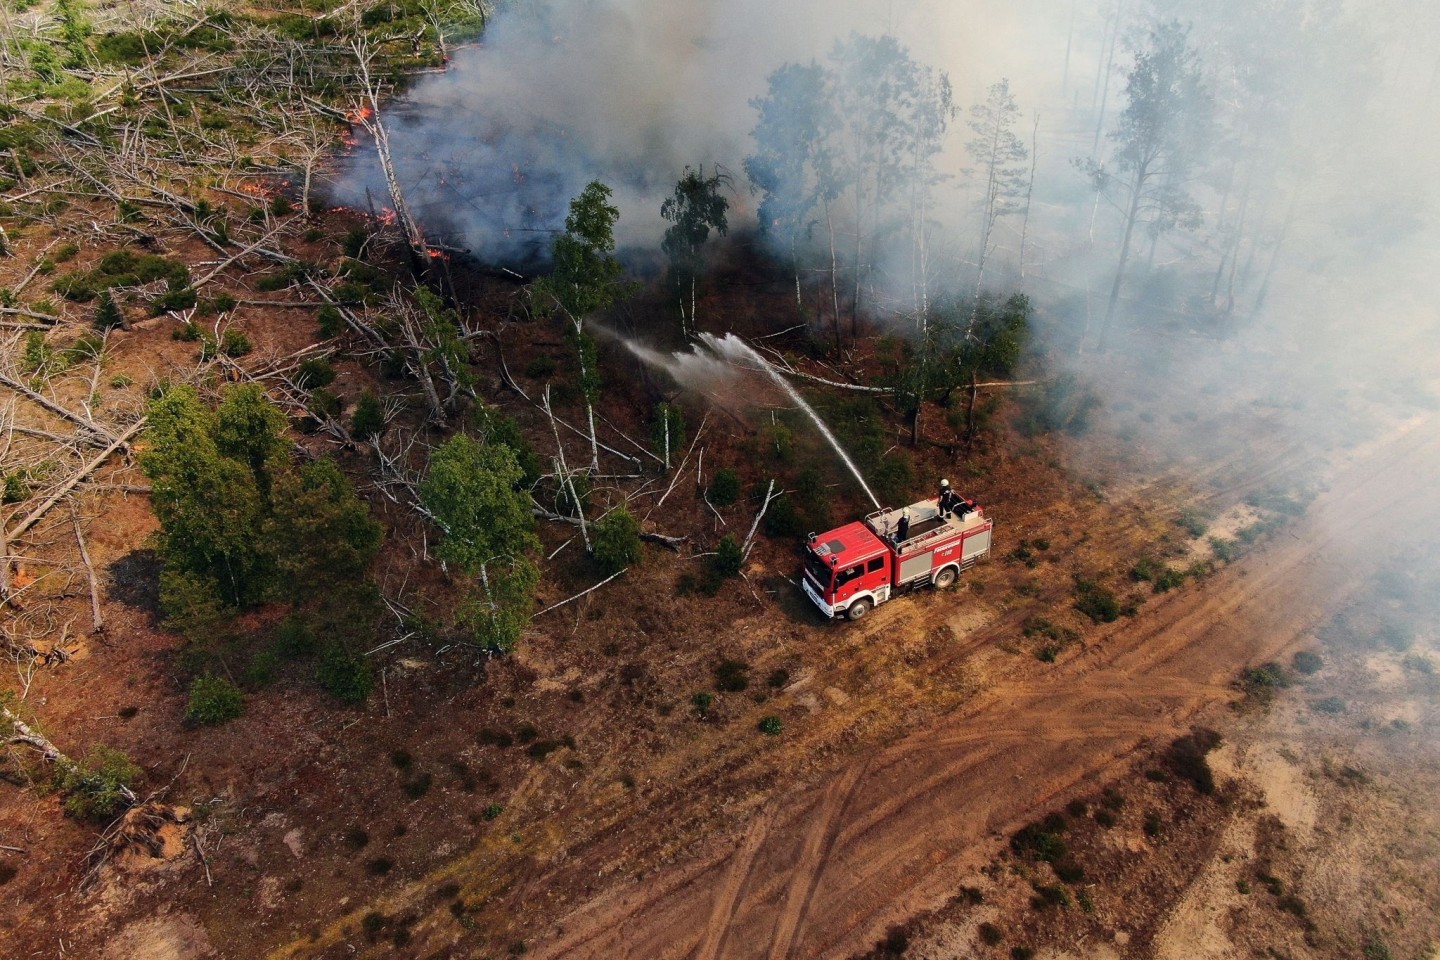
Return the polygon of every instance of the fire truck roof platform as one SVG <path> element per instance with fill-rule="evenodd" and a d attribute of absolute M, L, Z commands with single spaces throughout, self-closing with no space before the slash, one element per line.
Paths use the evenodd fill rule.
<path fill-rule="evenodd" d="M 924 500 L 903 508 L 880 510 L 865 517 L 865 523 L 879 536 L 894 544 L 902 512 L 908 509 L 910 513 L 910 525 L 907 538 L 897 544 L 897 551 L 903 553 L 922 548 L 929 542 L 957 535 L 969 529 L 982 526 L 987 522 L 983 511 L 978 505 L 958 516 L 952 513 L 941 516 L 937 500 Z"/>

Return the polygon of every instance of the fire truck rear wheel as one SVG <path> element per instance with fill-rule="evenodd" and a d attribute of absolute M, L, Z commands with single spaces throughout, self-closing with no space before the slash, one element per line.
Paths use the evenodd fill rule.
<path fill-rule="evenodd" d="M 847 618 L 851 621 L 858 621 L 867 615 L 872 606 L 871 602 L 865 599 L 861 599 L 850 605 L 846 612 Z"/>
<path fill-rule="evenodd" d="M 946 589 L 952 586 L 956 582 L 957 576 L 955 569 L 952 567 L 947 567 L 935 575 L 933 583 L 937 589 Z"/>

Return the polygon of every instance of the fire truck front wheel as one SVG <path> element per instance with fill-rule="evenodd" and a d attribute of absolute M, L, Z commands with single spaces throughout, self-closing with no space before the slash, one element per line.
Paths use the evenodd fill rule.
<path fill-rule="evenodd" d="M 851 621 L 857 621 L 866 616 L 872 607 L 872 603 L 866 599 L 860 599 L 851 604 L 846 612 L 847 619 Z"/>
<path fill-rule="evenodd" d="M 956 570 L 952 567 L 948 567 L 935 574 L 933 582 L 936 589 L 946 589 L 954 585 L 957 579 L 957 575 Z"/>

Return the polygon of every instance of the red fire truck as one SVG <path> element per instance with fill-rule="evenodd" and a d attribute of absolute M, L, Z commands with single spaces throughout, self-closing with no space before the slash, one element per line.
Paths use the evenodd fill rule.
<path fill-rule="evenodd" d="M 860 520 L 821 534 L 808 536 L 802 582 L 805 593 L 827 617 L 860 620 L 875 606 L 905 591 L 929 584 L 942 588 L 953 585 L 961 572 L 989 554 L 994 522 L 973 502 L 961 500 L 957 510 L 941 512 L 937 500 L 925 500 L 901 509 L 877 511 Z M 908 510 L 909 522 L 903 540 L 901 518 Z"/>

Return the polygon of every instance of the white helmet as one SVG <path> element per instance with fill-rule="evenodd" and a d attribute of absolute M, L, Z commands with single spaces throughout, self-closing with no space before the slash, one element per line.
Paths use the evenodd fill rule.
<path fill-rule="evenodd" d="M 948 488 L 950 485 L 948 479 L 941 479 L 940 484 L 941 488 Z"/>

